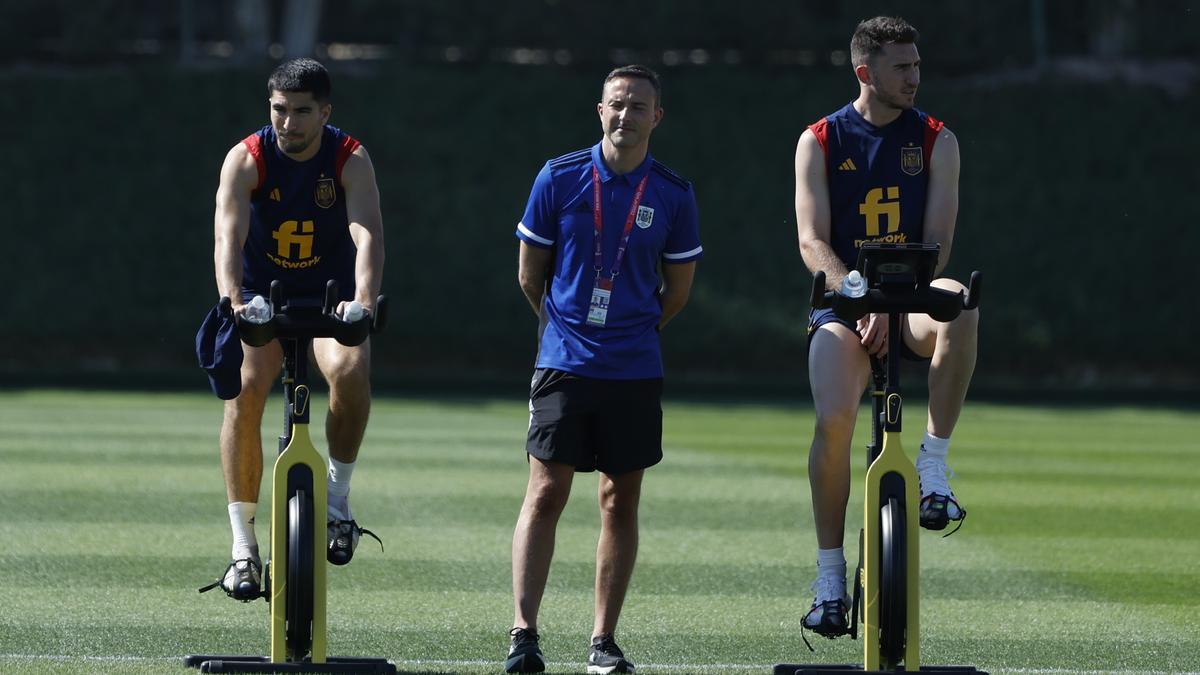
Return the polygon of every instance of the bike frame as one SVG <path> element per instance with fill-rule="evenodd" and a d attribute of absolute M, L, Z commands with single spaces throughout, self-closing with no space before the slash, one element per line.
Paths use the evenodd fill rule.
<path fill-rule="evenodd" d="M 900 314 L 891 312 L 888 316 L 889 341 L 884 388 L 880 389 L 880 378 L 876 377 L 873 392 L 872 446 L 868 446 L 868 467 L 865 479 L 864 500 L 863 572 L 862 577 L 864 607 L 863 620 L 864 669 L 870 671 L 897 664 L 884 664 L 880 644 L 881 528 L 880 512 L 889 497 L 895 497 L 904 504 L 906 513 L 915 516 L 919 513 L 919 480 L 914 464 L 904 452 L 901 439 L 902 397 L 899 384 L 899 368 L 901 341 Z M 904 670 L 920 670 L 919 635 L 919 527 L 914 520 L 906 522 L 906 635 L 904 654 Z M 882 431 L 882 449 L 878 444 Z"/>
<path fill-rule="evenodd" d="M 327 510 L 327 488 L 324 459 L 314 447 L 309 434 L 310 393 L 307 383 L 307 359 L 311 338 L 279 338 L 284 354 L 283 379 L 285 399 L 284 431 L 279 440 L 280 450 L 273 468 L 271 539 L 271 660 L 278 663 L 291 660 L 287 650 L 286 635 L 288 560 L 288 499 L 300 489 L 312 496 L 314 563 L 311 663 L 324 663 L 326 658 L 326 592 L 325 535 L 321 526 Z"/>
<path fill-rule="evenodd" d="M 864 657 L 862 666 L 821 664 L 775 664 L 775 675 L 839 675 L 843 673 L 878 674 L 911 671 L 987 675 L 971 666 L 922 666 L 920 653 L 919 520 L 919 478 L 915 467 L 904 451 L 901 439 L 903 401 L 899 383 L 900 357 L 903 348 L 901 318 L 905 313 L 923 313 L 940 322 L 952 321 L 963 310 L 977 307 L 982 284 L 980 272 L 972 272 L 966 295 L 931 286 L 938 258 L 938 246 L 921 244 L 863 244 L 857 269 L 869 283 L 864 294 L 848 295 L 826 290 L 825 273 L 814 272 L 811 302 L 812 309 L 831 308 L 840 319 L 851 323 L 871 312 L 887 314 L 889 331 L 886 367 L 872 356 L 872 436 L 867 451 L 864 503 L 864 526 L 860 533 L 860 553 L 848 634 L 855 639 L 861 609 Z M 883 644 L 883 509 L 894 499 L 903 509 L 903 537 L 891 539 L 894 558 L 904 560 L 903 575 L 891 582 L 903 585 L 902 649 L 893 641 L 890 648 Z M 903 556 L 897 553 L 899 541 L 903 541 Z M 896 640 L 897 633 L 889 633 L 888 640 Z M 885 651 L 898 652 L 893 660 Z M 887 630 L 896 631 L 898 626 L 888 625 Z"/>

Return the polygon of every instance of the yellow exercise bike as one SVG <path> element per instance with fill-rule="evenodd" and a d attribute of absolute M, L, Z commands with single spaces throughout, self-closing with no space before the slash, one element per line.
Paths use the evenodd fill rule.
<path fill-rule="evenodd" d="M 951 321 L 965 309 L 975 309 L 980 301 L 981 273 L 972 272 L 966 295 L 931 286 L 938 259 L 939 246 L 922 244 L 866 244 L 861 247 L 856 269 L 866 283 L 863 292 L 850 295 L 825 290 L 825 273 L 815 272 L 811 301 L 813 309 L 832 308 L 837 317 L 852 323 L 869 313 L 888 314 L 888 355 L 885 366 L 872 357 L 872 432 L 865 483 L 865 522 L 860 534 L 860 555 L 853 588 L 849 633 L 856 640 L 859 620 L 863 623 L 864 661 L 862 665 L 816 665 L 776 664 L 774 675 L 835 675 L 849 672 L 868 673 L 925 672 L 988 675 L 972 666 L 926 666 L 921 663 L 919 645 L 919 549 L 918 532 L 919 479 L 914 465 L 905 453 L 900 439 L 902 403 L 899 379 L 899 355 L 902 349 L 901 317 L 907 313 L 924 313 L 941 322 Z"/>
<path fill-rule="evenodd" d="M 284 429 L 273 471 L 270 552 L 263 578 L 264 595 L 270 604 L 270 656 L 188 655 L 184 664 L 206 673 L 367 673 L 394 674 L 397 668 L 385 658 L 327 657 L 326 652 L 326 579 L 325 568 L 327 491 L 325 461 L 312 444 L 309 433 L 310 393 L 307 380 L 309 346 L 314 338 L 331 337 L 347 347 L 362 344 L 370 334 L 382 331 L 386 324 L 386 297 L 379 296 L 374 313 L 349 323 L 335 316 L 338 295 L 336 282 L 329 280 L 323 306 L 284 305 L 279 281 L 272 282 L 270 293 L 271 318 L 261 325 L 238 317 L 238 330 L 244 343 L 260 347 L 278 338 L 283 349 Z"/>

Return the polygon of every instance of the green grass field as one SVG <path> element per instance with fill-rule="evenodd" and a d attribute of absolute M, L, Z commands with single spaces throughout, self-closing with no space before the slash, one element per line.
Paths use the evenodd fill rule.
<path fill-rule="evenodd" d="M 1200 489 L 1200 414 L 1148 408 L 1045 408 L 971 404 L 962 419 L 952 453 L 956 490 L 971 514 L 964 528 L 950 539 L 922 533 L 922 651 L 926 664 L 970 663 L 994 673 L 1186 672 L 1200 670 Z M 267 605 L 234 603 L 219 593 L 197 594 L 226 564 L 230 539 L 215 441 L 222 406 L 203 395 L 0 391 L 0 673 L 96 672 L 187 673 L 179 658 L 188 653 L 266 653 Z M 644 488 L 641 554 L 617 637 L 641 672 L 768 672 L 774 662 L 862 662 L 860 641 L 815 639 L 811 655 L 800 640 L 797 623 L 809 604 L 815 554 L 805 465 L 812 420 L 808 406 L 666 405 L 666 461 L 649 473 Z M 527 475 L 522 451 L 527 412 L 524 401 L 437 401 L 377 400 L 352 494 L 357 519 L 385 539 L 386 553 L 365 539 L 350 567 L 329 569 L 330 655 L 387 656 L 406 672 L 499 672 L 511 619 L 510 542 Z M 591 625 L 591 591 L 596 534 L 595 476 L 580 475 L 562 523 L 540 628 L 551 672 L 580 672 Z M 847 542 L 856 540 L 861 508 L 861 439 Z M 280 417 L 278 398 L 269 404 L 264 445 L 272 455 Z M 923 423 L 910 402 L 906 445 L 915 449 Z M 259 539 L 266 541 L 266 517 L 259 520 Z"/>

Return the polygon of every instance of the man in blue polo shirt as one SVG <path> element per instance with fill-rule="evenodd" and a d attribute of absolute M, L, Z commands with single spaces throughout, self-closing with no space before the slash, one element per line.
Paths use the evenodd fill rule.
<path fill-rule="evenodd" d="M 540 346 L 531 388 L 527 452 L 531 476 L 513 540 L 514 622 L 506 672 L 542 672 L 545 663 L 538 645 L 537 616 L 549 572 L 557 521 L 568 499 L 574 472 L 598 470 L 601 530 L 597 552 L 595 614 L 587 673 L 632 673 L 634 669 L 612 638 L 634 566 L 638 541 L 637 513 L 644 470 L 662 460 L 662 362 L 658 332 L 685 306 L 701 251 L 697 207 L 691 184 L 648 155 L 649 138 L 663 116 L 658 75 L 641 65 L 614 69 L 605 79 L 598 111 L 604 137 L 597 145 L 548 161 L 537 176 L 519 227 L 519 283 L 540 323 Z"/>

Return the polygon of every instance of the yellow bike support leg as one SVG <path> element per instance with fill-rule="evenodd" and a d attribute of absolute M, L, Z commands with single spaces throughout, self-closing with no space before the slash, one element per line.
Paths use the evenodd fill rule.
<path fill-rule="evenodd" d="M 903 451 L 899 432 L 885 431 L 882 450 L 867 470 L 865 496 L 864 576 L 863 586 L 864 612 L 864 670 L 881 670 L 881 651 L 879 638 L 880 584 L 880 515 L 881 511 L 880 486 L 884 475 L 891 472 L 897 473 L 903 478 L 905 486 L 907 601 L 906 633 L 904 671 L 920 671 L 919 628 L 919 480 L 915 467 Z"/>
<path fill-rule="evenodd" d="M 287 578 L 287 547 L 288 497 L 286 489 L 289 469 L 297 465 L 305 465 L 312 471 L 314 535 L 313 615 L 311 657 L 311 663 L 324 663 L 326 659 L 326 530 L 324 521 L 327 511 L 326 465 L 322 457 L 312 445 L 307 424 L 295 424 L 291 441 L 274 463 L 273 474 L 271 537 L 271 662 L 287 662 L 286 629 Z"/>

